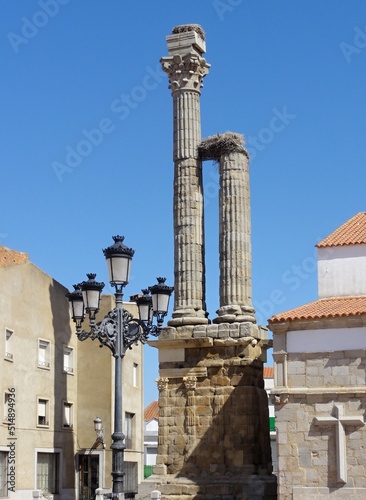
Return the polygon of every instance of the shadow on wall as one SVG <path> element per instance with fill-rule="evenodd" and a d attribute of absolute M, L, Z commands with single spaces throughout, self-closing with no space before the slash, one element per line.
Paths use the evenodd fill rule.
<path fill-rule="evenodd" d="M 72 406 L 74 402 L 73 397 L 76 396 L 76 383 L 72 371 L 66 372 L 64 365 L 64 347 L 69 346 L 72 333 L 70 326 L 69 308 L 67 300 L 65 296 L 67 292 L 66 288 L 54 281 L 53 281 L 49 288 L 50 303 L 52 315 L 54 342 L 54 370 L 55 375 L 54 380 L 54 392 L 55 396 L 53 420 L 54 430 L 54 449 L 62 449 L 62 465 L 63 477 L 60 486 L 62 483 L 62 489 L 75 489 L 74 452 L 74 438 L 73 425 L 74 407 Z"/>
<path fill-rule="evenodd" d="M 167 472 L 192 481 L 199 486 L 198 494 L 215 495 L 233 495 L 233 498 L 241 498 L 241 495 L 264 495 L 263 498 L 275 498 L 267 494 L 267 483 L 271 483 L 271 490 L 276 479 L 272 474 L 272 464 L 269 431 L 269 417 L 267 392 L 263 389 L 262 367 L 262 363 L 255 361 L 250 365 L 244 366 L 209 367 L 207 380 L 211 380 L 211 386 L 207 387 L 204 382 L 193 390 L 182 383 L 175 387 L 177 400 L 186 400 L 185 408 L 178 406 L 168 409 L 178 425 L 183 431 L 172 437 L 170 429 L 165 441 L 165 435 L 159 434 L 160 447 L 167 455 Z"/>

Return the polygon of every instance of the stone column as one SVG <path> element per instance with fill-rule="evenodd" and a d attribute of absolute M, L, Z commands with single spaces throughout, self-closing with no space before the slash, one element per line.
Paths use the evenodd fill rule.
<path fill-rule="evenodd" d="M 174 274 L 175 278 L 174 309 L 169 325 L 173 326 L 203 324 L 208 323 L 205 299 L 204 233 L 202 166 L 197 153 L 197 147 L 201 139 L 200 108 L 200 96 L 203 78 L 208 72 L 209 67 L 202 55 L 205 51 L 204 31 L 199 25 L 185 25 L 175 27 L 171 35 L 167 37 L 169 56 L 161 59 L 163 70 L 168 74 L 173 98 L 174 134 L 174 253 Z"/>
<path fill-rule="evenodd" d="M 154 474 L 162 475 L 166 473 L 166 467 L 164 464 L 164 460 L 168 453 L 168 444 L 167 440 L 169 428 L 167 424 L 168 412 L 168 390 L 169 380 L 167 377 L 163 377 L 156 380 L 159 393 L 159 419 L 158 442 L 158 456 L 161 460 L 158 459 L 155 467 L 154 468 Z"/>
<path fill-rule="evenodd" d="M 220 265 L 220 308 L 217 312 L 219 316 L 212 321 L 216 323 L 230 322 L 255 322 L 254 311 L 252 303 L 251 266 L 251 232 L 250 209 L 249 170 L 248 168 L 249 156 L 243 145 L 244 139 L 242 135 L 230 132 L 224 134 L 218 134 L 203 140 L 199 146 L 199 153 L 202 160 L 213 160 L 219 162 L 220 189 L 219 196 L 219 243 Z"/>
<path fill-rule="evenodd" d="M 195 433 L 196 426 L 195 417 L 195 391 L 197 383 L 197 378 L 193 376 L 185 377 L 184 376 L 183 381 L 184 385 L 187 391 L 186 414 L 186 422 L 187 444 L 187 457 L 191 454 L 196 444 Z"/>

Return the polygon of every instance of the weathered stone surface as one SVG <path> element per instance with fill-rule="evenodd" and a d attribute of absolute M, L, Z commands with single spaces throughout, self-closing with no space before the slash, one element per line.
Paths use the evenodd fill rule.
<path fill-rule="evenodd" d="M 204 246 L 202 165 L 197 152 L 197 147 L 201 139 L 200 108 L 200 92 L 203 77 L 208 73 L 209 66 L 202 56 L 204 45 L 200 34 L 196 31 L 178 32 L 171 34 L 168 40 L 169 55 L 161 59 L 163 70 L 168 74 L 173 98 L 173 108 L 174 124 L 173 141 L 175 170 L 174 179 L 174 228 L 175 256 L 174 285 L 175 289 L 173 318 L 169 321 L 172 326 L 203 324 L 208 323 L 205 307 Z"/>
<path fill-rule="evenodd" d="M 219 192 L 219 225 L 220 275 L 220 308 L 218 312 L 218 317 L 213 320 L 218 323 L 225 322 L 255 322 L 254 311 L 252 304 L 251 275 L 251 236 L 248 156 L 243 147 L 242 149 L 229 152 L 223 150 L 219 158 L 220 191 Z M 216 141 L 222 141 L 221 136 L 217 135 Z"/>
<path fill-rule="evenodd" d="M 262 363 L 256 357 L 248 358 L 251 362 L 243 366 L 232 364 L 236 351 L 235 345 L 208 348 L 188 349 L 185 358 L 185 366 L 187 370 L 196 363 L 204 363 L 206 359 L 215 361 L 214 365 L 208 368 L 207 377 L 197 377 L 194 385 L 187 386 L 184 378 L 169 380 L 167 387 L 162 383 L 163 394 L 160 400 L 170 417 L 162 417 L 159 421 L 159 433 L 164 436 L 164 443 L 168 445 L 168 453 L 161 458 L 159 449 L 159 463 L 166 465 L 167 475 L 163 474 L 162 481 L 172 473 L 178 478 L 193 477 L 198 481 L 204 479 L 210 480 L 210 471 L 215 477 L 242 476 L 247 473 L 243 468 L 251 466 L 251 473 L 260 472 L 271 479 L 271 461 L 268 430 L 268 406 L 267 397 L 263 387 Z M 250 347 L 253 354 L 259 346 Z"/>
<path fill-rule="evenodd" d="M 286 363 L 284 363 L 287 399 L 279 400 L 276 410 L 276 420 L 279 460 L 278 466 L 281 471 L 279 489 L 279 498 L 304 500 L 311 498 L 315 500 L 329 498 L 366 498 L 366 462 L 363 458 L 366 447 L 366 427 L 363 422 L 366 403 L 366 386 L 355 386 L 353 382 L 364 378 L 366 367 L 366 351 L 342 351 L 340 352 L 302 353 L 289 353 L 285 355 Z M 338 442 L 335 433 L 345 436 Z M 275 387 L 274 392 L 279 389 Z"/>
<path fill-rule="evenodd" d="M 154 470 L 163 500 L 232 500 L 259 499 L 274 500 L 276 496 L 276 479 L 272 474 L 272 468 L 268 420 L 268 403 L 263 380 L 263 360 L 270 345 L 266 329 L 255 325 L 251 295 L 250 207 L 249 199 L 248 156 L 242 145 L 238 150 L 225 152 L 220 159 L 221 192 L 220 197 L 220 309 L 217 323 L 209 324 L 205 307 L 202 165 L 197 149 L 200 139 L 200 114 L 199 103 L 201 83 L 209 67 L 203 58 L 204 46 L 201 30 L 194 24 L 176 28 L 168 39 L 169 56 L 162 58 L 163 69 L 169 77 L 174 109 L 174 180 L 175 300 L 173 316 L 159 338 L 150 344 L 160 349 L 159 410 L 158 466 Z"/>

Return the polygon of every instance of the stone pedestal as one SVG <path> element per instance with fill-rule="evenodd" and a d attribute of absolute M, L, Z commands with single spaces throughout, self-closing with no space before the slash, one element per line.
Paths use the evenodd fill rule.
<path fill-rule="evenodd" d="M 266 329 L 248 322 L 241 323 L 206 325 L 172 328 L 166 328 L 158 340 L 149 344 L 159 348 L 160 377 L 158 381 L 159 393 L 159 439 L 157 465 L 154 470 L 155 478 L 163 499 L 251 499 L 258 498 L 271 500 L 276 498 L 276 478 L 272 474 L 272 466 L 269 433 L 268 402 L 263 380 L 263 364 L 269 344 Z"/>

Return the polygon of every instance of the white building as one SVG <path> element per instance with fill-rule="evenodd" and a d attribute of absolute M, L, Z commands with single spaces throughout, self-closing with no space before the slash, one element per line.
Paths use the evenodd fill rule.
<path fill-rule="evenodd" d="M 358 213 L 317 245 L 318 251 L 318 277 L 319 299 L 310 303 L 274 316 L 268 321 L 274 337 L 275 384 L 272 392 L 275 400 L 278 447 L 278 498 L 282 500 L 292 499 L 301 500 L 309 499 L 318 500 L 333 498 L 361 500 L 366 498 L 366 427 L 364 422 L 366 407 L 366 213 Z"/>
<path fill-rule="evenodd" d="M 274 366 L 265 366 L 263 369 L 263 375 L 265 386 L 266 391 L 268 396 L 269 414 L 269 419 L 270 439 L 272 459 L 273 469 L 273 473 L 277 475 L 277 441 L 276 437 L 275 416 L 275 411 L 271 396 L 271 391 L 274 386 Z"/>
<path fill-rule="evenodd" d="M 152 472 L 152 466 L 156 465 L 157 450 L 158 444 L 158 422 L 159 410 L 158 401 L 154 401 L 145 408 L 144 413 L 144 455 L 145 477 L 148 477 Z"/>

